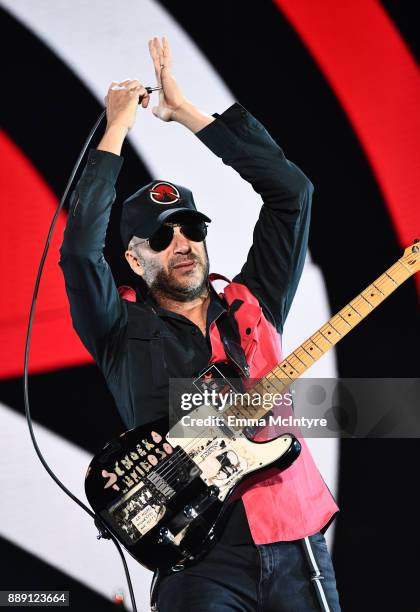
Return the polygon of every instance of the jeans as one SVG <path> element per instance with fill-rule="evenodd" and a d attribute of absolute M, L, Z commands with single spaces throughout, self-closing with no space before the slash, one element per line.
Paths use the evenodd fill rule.
<path fill-rule="evenodd" d="M 333 567 L 323 535 L 319 532 L 305 539 L 310 542 L 310 548 L 304 546 L 304 540 L 257 545 L 251 544 L 233 545 L 219 542 L 196 564 L 178 573 L 161 577 L 157 582 L 154 590 L 155 608 L 158 612 L 299 612 L 327 610 L 331 612 L 339 612 L 340 608 Z M 323 586 L 321 595 L 317 593 L 313 578 L 315 573 L 310 558 L 318 566 L 321 576 L 317 583 Z M 325 602 L 322 606 L 320 600 Z"/>

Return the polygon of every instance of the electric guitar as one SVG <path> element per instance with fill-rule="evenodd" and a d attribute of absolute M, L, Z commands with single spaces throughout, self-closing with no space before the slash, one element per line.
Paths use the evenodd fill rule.
<path fill-rule="evenodd" d="M 228 507 L 234 491 L 251 475 L 271 467 L 287 469 L 299 455 L 300 443 L 292 434 L 280 434 L 277 438 L 262 442 L 253 442 L 249 428 L 227 426 L 229 415 L 246 414 L 247 408 L 228 405 L 221 414 L 218 408 L 203 404 L 189 413 L 189 417 L 204 418 L 217 415 L 208 425 L 199 426 L 193 435 L 180 435 L 178 424 L 168 431 L 168 420 L 164 419 L 129 430 L 110 442 L 93 458 L 86 473 L 85 488 L 87 498 L 97 516 L 97 525 L 104 534 L 108 531 L 119 540 L 131 555 L 148 569 L 169 573 L 181 570 L 198 560 L 216 541 L 229 514 Z M 414 242 L 394 264 L 251 388 L 253 393 L 282 392 L 377 307 L 399 286 L 420 268 L 420 243 Z M 265 416 L 270 408 L 259 406 L 248 413 L 254 419 Z M 229 379 L 222 373 L 222 385 Z"/>

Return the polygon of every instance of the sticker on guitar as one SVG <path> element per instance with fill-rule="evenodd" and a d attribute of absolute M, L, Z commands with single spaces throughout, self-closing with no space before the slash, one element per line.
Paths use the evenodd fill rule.
<path fill-rule="evenodd" d="M 232 477 L 236 477 L 246 469 L 247 463 L 235 450 L 226 445 L 225 439 L 216 439 L 209 444 L 202 453 L 196 453 L 195 461 L 202 471 L 202 476 L 207 483 L 221 485 L 221 483 L 226 484 L 230 481 Z"/>
<path fill-rule="evenodd" d="M 145 438 L 138 442 L 135 447 L 127 452 L 125 456 L 114 462 L 112 471 L 103 468 L 100 475 L 104 478 L 104 489 L 111 488 L 116 491 L 126 491 L 138 484 L 141 478 L 147 475 L 150 470 L 166 457 L 173 453 L 173 448 L 157 431 L 150 431 L 151 439 Z M 125 436 L 125 431 L 121 437 Z"/>
<path fill-rule="evenodd" d="M 153 528 L 165 514 L 165 508 L 157 503 L 150 489 L 141 482 L 120 499 L 114 505 L 110 507 L 108 511 L 119 528 L 133 542 Z"/>

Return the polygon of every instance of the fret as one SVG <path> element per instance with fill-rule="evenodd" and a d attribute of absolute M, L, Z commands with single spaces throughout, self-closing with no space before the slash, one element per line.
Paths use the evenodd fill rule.
<path fill-rule="evenodd" d="M 363 294 L 361 294 L 358 296 L 362 299 L 370 306 L 371 310 L 375 307 L 373 306 L 372 305 L 366 298 Z"/>
<path fill-rule="evenodd" d="M 306 369 L 306 368 L 298 358 L 297 358 L 293 353 L 288 356 L 288 361 L 296 371 L 300 374 L 302 374 Z"/>
<path fill-rule="evenodd" d="M 336 314 L 335 316 L 330 319 L 330 323 L 333 327 L 335 329 L 343 336 L 347 334 L 350 331 L 351 327 L 339 314 Z"/>
<path fill-rule="evenodd" d="M 273 393 L 271 392 L 276 391 L 277 391 L 277 384 L 273 384 L 268 378 L 262 378 L 260 382 L 263 387 L 265 392 Z"/>
<path fill-rule="evenodd" d="M 376 287 L 372 284 L 373 285 L 368 286 L 361 294 L 368 303 L 372 305 L 372 307 L 376 307 L 378 304 L 382 302 L 384 296 L 378 291 Z"/>
<path fill-rule="evenodd" d="M 335 329 L 329 322 L 322 327 L 321 326 L 320 331 L 327 340 L 334 344 L 339 341 L 342 336 L 337 329 Z"/>
<path fill-rule="evenodd" d="M 338 314 L 342 317 L 342 319 L 352 327 L 353 327 L 359 322 L 360 318 L 349 305 L 347 305 L 341 310 L 340 310 Z"/>
<path fill-rule="evenodd" d="M 379 280 L 378 278 L 376 282 L 375 280 L 375 283 L 372 283 L 373 287 L 378 290 L 381 295 L 385 297 L 386 295 L 382 289 L 378 286 L 378 281 Z"/>
<path fill-rule="evenodd" d="M 331 347 L 331 342 L 325 339 L 321 333 L 318 332 L 311 336 L 311 339 L 323 353 L 327 352 Z"/>
<path fill-rule="evenodd" d="M 387 273 L 389 272 L 385 272 L 386 276 L 392 281 L 395 286 L 398 286 L 398 282 L 391 276 Z"/>
<path fill-rule="evenodd" d="M 340 314 L 338 315 L 347 327 L 349 332 L 350 329 L 352 329 L 352 325 Z"/>
<path fill-rule="evenodd" d="M 302 346 L 311 356 L 313 355 L 316 361 L 319 357 L 323 355 L 323 353 L 310 339 L 302 344 Z"/>
<path fill-rule="evenodd" d="M 364 317 L 372 311 L 372 307 L 362 296 L 358 297 L 351 301 L 350 304 L 354 310 L 356 310 L 361 317 Z"/>
<path fill-rule="evenodd" d="M 281 365 L 281 372 L 291 379 L 295 379 L 299 376 L 299 372 L 290 364 L 288 360 L 284 360 L 280 365 Z"/>
<path fill-rule="evenodd" d="M 396 281 L 391 280 L 386 273 L 379 277 L 375 283 L 375 286 L 379 288 L 379 289 L 383 294 L 387 296 L 388 295 L 395 290 L 397 286 L 395 282 Z"/>
<path fill-rule="evenodd" d="M 315 359 L 308 354 L 302 347 L 299 347 L 299 348 L 295 350 L 294 354 L 296 354 L 301 361 L 307 366 L 305 367 L 309 367 L 314 363 Z"/>
<path fill-rule="evenodd" d="M 279 366 L 276 366 L 276 368 L 264 377 L 264 380 L 268 381 L 268 383 L 274 387 L 275 391 L 280 392 L 282 392 L 286 386 L 285 382 L 283 381 L 281 377 L 281 372 L 278 373 L 280 373 L 280 377 L 275 373 L 279 370 Z"/>
<path fill-rule="evenodd" d="M 299 361 L 301 365 L 300 367 L 305 371 L 313 362 L 312 358 L 305 353 L 302 349 L 297 349 L 291 354 Z M 298 356 L 298 352 L 299 350 L 299 354 Z"/>
<path fill-rule="evenodd" d="M 351 309 L 355 315 L 357 320 L 357 318 L 361 319 L 364 318 L 357 312 L 358 311 L 354 309 L 351 303 L 348 304 L 348 305 Z"/>
<path fill-rule="evenodd" d="M 281 384 L 281 388 L 277 388 L 276 392 L 279 393 L 283 394 L 284 392 L 288 390 L 293 383 L 293 379 L 283 375 L 283 376 L 284 377 L 280 378 L 283 373 L 280 371 L 280 367 L 278 367 L 282 364 L 279 364 L 276 369 L 278 369 L 278 379 Z"/>
<path fill-rule="evenodd" d="M 410 270 L 406 268 L 401 260 L 399 260 L 392 266 L 386 271 L 399 285 L 406 280 L 411 276 Z"/>

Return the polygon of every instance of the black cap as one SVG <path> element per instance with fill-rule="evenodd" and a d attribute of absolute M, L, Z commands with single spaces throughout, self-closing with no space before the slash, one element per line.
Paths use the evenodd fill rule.
<path fill-rule="evenodd" d="M 170 218 L 174 221 L 180 222 L 192 218 L 202 221 L 212 222 L 207 216 L 197 210 L 194 201 L 192 192 L 185 187 L 165 181 L 153 181 L 133 194 L 123 202 L 120 228 L 121 236 L 125 249 L 134 235 L 143 238 L 148 238 L 166 221 Z"/>

